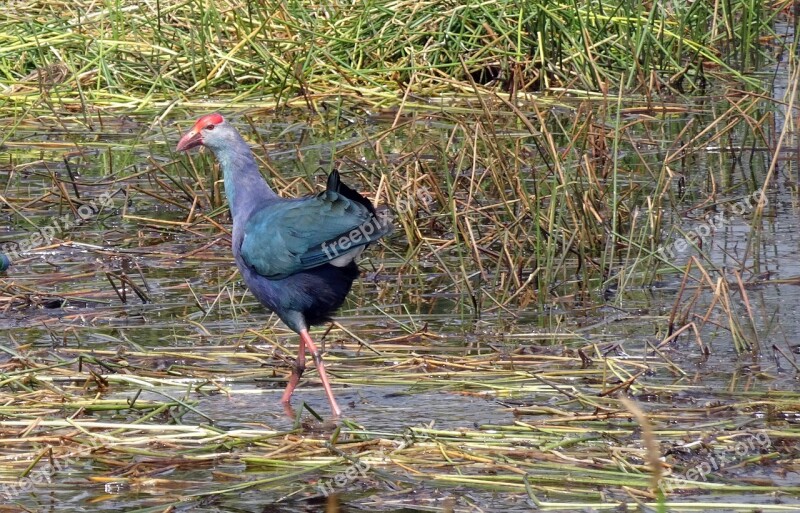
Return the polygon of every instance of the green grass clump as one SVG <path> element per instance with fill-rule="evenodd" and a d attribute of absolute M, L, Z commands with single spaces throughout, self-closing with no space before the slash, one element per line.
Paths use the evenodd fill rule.
<path fill-rule="evenodd" d="M 770 57 L 768 48 L 758 44 L 760 38 L 772 36 L 771 22 L 780 10 L 756 2 L 740 1 L 711 4 L 703 2 L 645 3 L 626 0 L 607 2 L 519 2 L 504 0 L 482 2 L 373 0 L 368 2 L 240 1 L 191 2 L 164 0 L 157 3 L 22 1 L 3 3 L 0 12 L 0 86 L 8 100 L 34 102 L 42 91 L 58 88 L 61 101 L 139 108 L 152 103 L 166 105 L 175 100 L 200 101 L 205 95 L 224 96 L 239 102 L 280 102 L 303 96 L 309 103 L 315 95 L 348 94 L 376 103 L 396 103 L 409 94 L 428 96 L 471 92 L 477 89 L 508 93 L 568 90 L 605 92 L 620 89 L 629 93 L 702 91 L 719 74 L 755 85 L 759 83 L 743 75 Z"/>

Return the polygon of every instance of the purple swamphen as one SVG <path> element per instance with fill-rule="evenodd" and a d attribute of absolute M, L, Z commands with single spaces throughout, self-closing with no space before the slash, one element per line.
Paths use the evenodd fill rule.
<path fill-rule="evenodd" d="M 315 195 L 299 198 L 282 198 L 273 191 L 260 173 L 250 148 L 237 131 L 217 112 L 200 118 L 180 140 L 176 149 L 182 151 L 202 145 L 212 151 L 221 167 L 233 222 L 232 248 L 236 264 L 248 288 L 260 302 L 277 314 L 283 322 L 300 336 L 301 340 L 296 361 L 282 399 L 284 406 L 288 404 L 305 368 L 305 349 L 311 353 L 335 416 L 342 414 L 330 386 L 321 355 L 308 332 L 309 326 L 329 321 L 333 313 L 341 306 L 359 272 L 355 261 L 368 244 L 389 233 L 392 229 L 388 217 L 376 211 L 371 202 L 341 182 L 336 169 L 329 175 L 326 190 Z"/>

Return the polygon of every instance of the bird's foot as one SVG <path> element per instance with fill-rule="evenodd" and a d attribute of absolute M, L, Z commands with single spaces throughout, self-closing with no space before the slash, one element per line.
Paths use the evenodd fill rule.
<path fill-rule="evenodd" d="M 284 412 L 287 416 L 288 417 L 293 420 L 297 418 L 297 413 L 291 405 L 289 401 L 282 401 L 282 404 Z"/>
<path fill-rule="evenodd" d="M 303 353 L 302 355 L 298 355 L 298 359 L 292 366 L 292 371 L 281 401 L 285 406 L 290 402 L 292 395 L 302 376 L 305 370 L 305 357 Z"/>
<path fill-rule="evenodd" d="M 337 403 L 333 394 L 327 375 L 322 357 L 319 351 L 307 331 L 308 330 L 300 330 L 300 336 L 302 341 L 311 354 L 317 368 L 321 380 L 332 409 L 334 416 L 339 417 L 342 412 Z"/>

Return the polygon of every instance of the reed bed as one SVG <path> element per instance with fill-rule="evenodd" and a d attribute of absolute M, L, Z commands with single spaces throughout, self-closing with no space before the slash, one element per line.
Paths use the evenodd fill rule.
<path fill-rule="evenodd" d="M 656 3 L 372 2 L 111 2 L 21 0 L 0 5 L 0 223 L 0 245 L 12 264 L 0 277 L 0 496 L 5 495 L 0 511 L 49 507 L 88 489 L 87 507 L 160 512 L 185 508 L 230 510 L 268 503 L 294 511 L 349 506 L 379 511 L 413 506 L 436 511 L 545 510 L 795 511 L 798 429 L 797 350 L 774 297 L 787 298 L 800 279 L 777 253 L 787 206 L 796 204 L 796 71 L 788 2 Z M 371 198 L 393 210 L 397 231 L 362 263 L 362 279 L 336 325 L 319 329 L 335 384 L 349 397 L 348 418 L 337 425 L 320 420 L 312 399 L 289 420 L 273 404 L 287 376 L 294 338 L 243 290 L 230 257 L 230 221 L 218 170 L 206 155 L 178 156 L 171 149 L 198 112 L 222 108 L 252 144 L 265 175 L 282 195 L 315 193 L 334 165 Z M 312 396 L 317 377 L 311 369 L 299 394 Z"/>
<path fill-rule="evenodd" d="M 330 359 L 338 384 L 381 388 L 415 381 L 415 394 L 432 386 L 443 394 L 474 394 L 492 401 L 500 416 L 512 414 L 513 422 L 447 430 L 431 425 L 409 425 L 402 431 L 371 430 L 350 420 L 338 426 L 303 422 L 287 430 L 271 428 L 268 415 L 262 425 L 214 427 L 219 421 L 196 407 L 198 402 L 179 397 L 223 394 L 223 402 L 254 394 L 276 397 L 279 388 L 257 391 L 246 385 L 265 371 L 241 372 L 268 355 L 263 351 L 247 353 L 237 346 L 198 348 L 190 353 L 166 349 L 131 352 L 60 348 L 55 357 L 30 354 L 12 368 L 4 367 L 3 417 L 0 428 L 4 448 L 3 479 L 8 483 L 53 466 L 55 461 L 69 460 L 69 465 L 91 465 L 88 483 L 123 490 L 163 490 L 147 502 L 160 507 L 190 507 L 252 489 L 277 494 L 298 505 L 320 496 L 320 486 L 357 463 L 370 471 L 352 487 L 384 490 L 400 496 L 427 484 L 447 490 L 474 489 L 515 494 L 543 509 L 604 506 L 617 508 L 631 501 L 654 506 L 657 501 L 639 425 L 612 391 L 623 386 L 630 396 L 641 400 L 664 458 L 665 482 L 677 496 L 688 494 L 797 494 L 796 488 L 756 478 L 737 480 L 737 469 L 768 466 L 791 468 L 800 432 L 790 426 L 768 427 L 753 421 L 752 408 L 770 411 L 772 422 L 797 414 L 797 393 L 733 395 L 706 403 L 676 399 L 705 389 L 696 385 L 647 383 L 641 371 L 657 374 L 669 368 L 663 363 L 608 356 L 587 367 L 582 357 L 539 354 L 443 356 L 423 355 L 427 348 L 377 348 L 383 356 L 337 358 L 336 354 L 358 354 L 359 345 L 351 342 L 340 346 Z M 696 465 L 728 454 L 727 466 L 708 479 L 689 480 L 681 477 Z M 203 469 L 243 466 L 247 473 L 204 473 Z M 676 501 L 667 503 L 669 510 L 690 511 L 701 506 Z M 727 501 L 713 507 L 747 510 L 748 505 Z M 158 361 L 177 358 L 183 363 L 164 368 Z M 789 511 L 792 507 L 775 504 L 768 511 Z M 596 358 L 599 347 L 588 346 L 583 349 Z M 662 400 L 644 399 L 654 393 Z M 121 399 L 102 399 L 111 393 Z"/>
<path fill-rule="evenodd" d="M 401 504 L 424 482 L 442 491 L 429 496 L 459 501 L 461 491 L 498 492 L 545 509 L 635 504 L 692 510 L 676 498 L 711 493 L 725 508 L 746 510 L 753 505 L 742 496 L 794 493 L 792 488 L 768 479 L 738 479 L 734 472 L 794 468 L 796 394 L 781 388 L 771 393 L 764 384 L 780 378 L 780 365 L 738 369 L 712 393 L 687 366 L 686 356 L 726 359 L 727 346 L 747 356 L 780 352 L 780 361 L 793 362 L 791 346 L 772 342 L 767 306 L 747 301 L 766 283 L 745 258 L 738 274 L 713 270 L 714 255 L 708 246 L 672 257 L 658 251 L 691 216 L 664 218 L 675 206 L 737 201 L 759 190 L 759 173 L 718 193 L 697 192 L 709 174 L 693 174 L 683 163 L 693 157 L 723 163 L 738 153 L 708 154 L 709 144 L 734 145 L 751 126 L 737 112 L 757 112 L 761 100 L 736 98 L 737 108 L 713 113 L 715 128 L 686 129 L 685 113 L 658 120 L 632 112 L 616 131 L 602 125 L 581 103 L 568 110 L 542 112 L 535 137 L 515 113 L 495 106 L 470 114 L 399 113 L 396 124 L 311 117 L 300 125 L 268 124 L 258 110 L 239 119 L 272 181 L 283 195 L 313 192 L 322 182 L 317 165 L 337 165 L 396 213 L 397 236 L 374 251 L 351 303 L 326 339 L 327 358 L 337 385 L 364 391 L 398 390 L 401 398 L 435 393 L 441 401 L 470 400 L 488 402 L 502 421 L 447 429 L 424 425 L 375 431 L 368 422 L 344 424 L 337 432 L 306 419 L 292 427 L 273 427 L 274 412 L 255 425 L 227 425 L 231 420 L 203 411 L 202 401 L 257 398 L 270 405 L 284 380 L 293 340 L 275 318 L 265 318 L 237 283 L 229 253 L 228 215 L 213 166 L 206 157 L 176 159 L 149 135 L 121 151 L 111 151 L 105 138 L 87 142 L 67 161 L 49 158 L 65 150 L 34 140 L 25 144 L 29 162 L 17 164 L 10 179 L 32 184 L 27 194 L 3 195 L 11 209 L 19 212 L 15 237 L 77 211 L 99 192 L 111 199 L 91 217 L 17 260 L 2 283 L 2 309 L 25 333 L 7 332 L 0 427 L 6 430 L 5 484 L 12 486 L 34 469 L 47 469 L 49 459 L 81 462 L 92 469 L 87 482 L 128 493 L 179 488 L 191 491 L 139 500 L 142 509 L 229 503 L 247 492 L 292 504 L 326 500 L 319 490 L 359 462 L 369 476 L 339 489 L 364 507 L 378 507 L 356 491 L 377 488 Z M 670 487 L 663 497 L 654 485 L 639 424 L 617 395 L 624 394 L 643 403 Z M 769 439 L 707 480 L 685 480 L 682 475 L 755 434 Z M 660 282 L 672 290 L 673 307 L 644 311 L 629 307 Z M 616 165 L 604 151 L 615 145 L 628 156 Z M 750 210 L 735 220 L 737 226 L 756 221 Z M 165 139 L 177 139 L 177 130 L 164 125 Z M 19 125 L 17 134 L 36 128 L 36 121 Z M 695 111 L 692 119 L 712 119 Z"/>
<path fill-rule="evenodd" d="M 58 105 L 83 112 L 87 123 L 94 109 L 163 110 L 178 102 L 202 107 L 232 103 L 274 107 L 289 102 L 306 102 L 313 108 L 322 108 L 320 100 L 331 95 L 374 107 L 409 103 L 437 107 L 439 102 L 487 92 L 504 93 L 509 98 L 542 91 L 588 93 L 621 90 L 653 99 L 664 93 L 704 92 L 721 84 L 720 78 L 736 80 L 749 87 L 762 88 L 763 82 L 748 75 L 782 49 L 773 23 L 790 2 L 772 5 L 750 1 L 699 3 L 583 2 L 478 2 L 377 0 L 368 2 L 245 2 L 240 0 L 117 2 L 101 7 L 87 0 L 73 2 L 14 0 L 3 8 L 1 67 L 7 83 L 4 97 L 24 111 L 52 97 Z M 212 102 L 200 99 L 212 94 Z"/>
<path fill-rule="evenodd" d="M 143 511 L 231 503 L 247 492 L 296 506 L 323 500 L 319 489 L 357 464 L 370 470 L 340 491 L 357 494 L 350 501 L 374 508 L 405 504 L 425 485 L 441 490 L 430 497 L 459 497 L 464 490 L 494 492 L 543 508 L 659 506 L 658 490 L 653 488 L 639 424 L 616 396 L 620 391 L 644 404 L 664 461 L 670 499 L 659 504 L 677 512 L 718 508 L 747 511 L 753 504 L 737 497 L 794 494 L 796 489 L 761 478 L 738 478 L 738 472 L 766 468 L 792 469 L 796 464 L 797 395 L 787 390 L 769 391 L 756 384 L 777 377 L 765 368 L 758 379 L 746 372 L 730 375 L 727 395 L 693 379 L 680 353 L 693 343 L 643 345 L 600 335 L 596 329 L 567 328 L 561 336 L 549 330 L 512 334 L 513 345 L 492 334 L 465 346 L 463 334 L 425 329 L 408 332 L 414 321 L 437 325 L 435 318 L 409 314 L 391 329 L 347 323 L 326 335 L 327 358 L 338 385 L 363 390 L 401 390 L 406 397 L 435 392 L 441 402 L 467 396 L 493 407 L 502 421 L 452 430 L 423 425 L 377 430 L 350 421 L 337 429 L 308 420 L 291 428 L 271 426 L 274 415 L 267 406 L 258 423 L 236 425 L 203 410 L 199 402 L 252 397 L 256 404 L 272 405 L 286 376 L 287 333 L 279 328 L 247 331 L 224 320 L 234 308 L 236 318 L 247 318 L 251 303 L 229 302 L 231 291 L 196 295 L 205 312 L 181 302 L 182 317 L 158 301 L 140 307 L 142 317 L 182 319 L 180 331 L 169 336 L 176 347 L 148 348 L 147 330 L 159 330 L 158 321 L 130 330 L 113 320 L 123 312 L 132 320 L 139 308 L 123 307 L 100 275 L 94 277 L 97 291 L 83 291 L 85 297 L 101 296 L 108 306 L 23 316 L 25 322 L 65 323 L 69 328 L 50 327 L 52 348 L 21 343 L 14 334 L 4 351 L 12 357 L 2 370 L 3 388 L 0 428 L 8 457 L 3 463 L 5 485 L 14 485 L 34 471 L 46 471 L 60 461 L 93 469 L 83 478 L 89 487 L 116 490 L 114 494 L 98 496 L 99 505 L 130 493 L 152 497 L 139 501 Z M 770 443 L 754 445 L 707 481 L 682 479 L 686 472 L 718 455 L 736 454 L 737 440 L 749 440 L 756 433 Z M 153 267 L 166 266 L 172 256 L 151 250 L 136 257 Z M 375 503 L 358 496 L 358 490 L 381 490 L 392 499 Z M 710 493 L 718 502 L 680 502 L 679 497 Z M 119 250 L 98 249 L 90 253 L 104 260 L 125 254 Z M 190 258 L 205 260 L 224 251 L 212 246 Z M 788 511 L 797 506 L 772 504 L 765 510 Z M 667 315 L 650 321 L 655 326 L 666 324 Z M 76 324 L 88 317 L 95 327 Z M 188 286 L 175 291 L 188 298 Z M 31 310 L 18 304 L 11 311 Z M 375 290 L 359 295 L 375 298 Z M 169 279 L 158 282 L 170 289 Z"/>

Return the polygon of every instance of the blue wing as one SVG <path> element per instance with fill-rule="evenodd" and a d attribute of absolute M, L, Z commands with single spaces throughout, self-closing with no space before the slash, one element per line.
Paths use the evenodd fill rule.
<path fill-rule="evenodd" d="M 338 171 L 334 170 L 329 177 L 326 191 L 314 196 L 296 199 L 288 199 L 267 206 L 253 215 L 246 223 L 240 253 L 244 261 L 259 274 L 270 279 L 281 279 L 301 271 L 319 266 L 329 262 L 345 264 L 349 262 L 346 255 L 355 255 L 355 250 L 378 239 L 392 231 L 388 216 L 378 214 L 368 200 L 339 181 Z"/>

